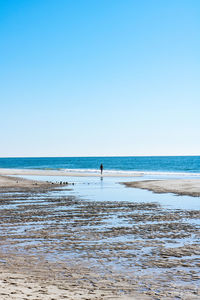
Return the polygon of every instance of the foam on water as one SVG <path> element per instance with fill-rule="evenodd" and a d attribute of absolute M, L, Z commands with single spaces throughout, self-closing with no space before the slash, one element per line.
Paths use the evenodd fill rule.
<path fill-rule="evenodd" d="M 178 172 L 169 172 L 151 171 L 139 171 L 121 170 L 105 170 L 104 169 L 103 174 L 114 175 L 121 176 L 119 175 L 134 176 L 141 176 L 145 175 L 160 176 L 158 175 L 167 176 L 184 176 L 200 177 L 200 173 L 196 173 Z M 59 169 L 67 173 L 78 173 L 83 174 L 87 173 L 88 174 L 92 174 L 96 175 L 100 173 L 99 169 Z"/>

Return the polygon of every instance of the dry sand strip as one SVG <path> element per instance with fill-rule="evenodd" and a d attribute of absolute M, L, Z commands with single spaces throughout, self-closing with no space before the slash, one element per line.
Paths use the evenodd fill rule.
<path fill-rule="evenodd" d="M 200 195 L 200 179 L 175 179 L 171 180 L 150 180 L 131 182 L 124 182 L 123 184 L 128 187 L 144 189 L 151 191 L 155 193 L 171 193 L 179 195 L 186 195 L 190 196 L 199 197 Z"/>

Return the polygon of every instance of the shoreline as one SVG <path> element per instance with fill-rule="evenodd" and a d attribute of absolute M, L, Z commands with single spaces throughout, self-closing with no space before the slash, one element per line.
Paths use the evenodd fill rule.
<path fill-rule="evenodd" d="M 103 175 L 101 175 L 100 170 L 78 169 L 25 169 L 5 168 L 0 168 L 0 175 L 19 175 L 52 176 L 56 176 L 79 177 L 102 177 L 100 176 L 107 177 L 132 177 L 157 176 L 155 177 L 161 176 L 161 177 L 165 176 L 174 178 L 178 177 L 185 178 L 189 177 L 190 178 L 200 178 L 200 173 L 173 172 L 151 171 L 146 171 L 116 170 L 112 170 L 104 169 L 103 171 Z"/>
<path fill-rule="evenodd" d="M 75 172 L 77 171 L 71 172 L 67 172 L 63 170 L 45 170 L 25 169 L 8 169 L 0 168 L 0 175 L 10 175 L 14 176 L 17 175 L 21 175 L 44 176 L 57 176 L 76 177 L 139 177 L 143 176 L 143 173 L 124 173 L 119 171 L 119 172 L 108 173 L 104 170 L 103 175 L 101 175 L 99 170 L 99 173 L 85 172 Z"/>

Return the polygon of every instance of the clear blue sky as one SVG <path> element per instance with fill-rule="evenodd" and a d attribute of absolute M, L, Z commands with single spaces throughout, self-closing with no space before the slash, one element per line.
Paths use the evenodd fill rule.
<path fill-rule="evenodd" d="M 0 156 L 75 156 L 122 155 L 200 155 L 200 0 L 170 0 L 166 1 L 154 0 L 13 0 L 0 0 L 0 127 L 1 131 Z"/>

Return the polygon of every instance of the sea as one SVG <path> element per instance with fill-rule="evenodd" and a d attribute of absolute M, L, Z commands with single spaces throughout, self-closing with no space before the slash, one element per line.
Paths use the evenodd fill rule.
<path fill-rule="evenodd" d="M 187 175 L 200 176 L 200 156 L 136 156 L 127 156 L 107 157 L 38 157 L 3 158 L 0 158 L 0 168 L 26 169 L 59 170 L 64 170 L 67 172 L 81 172 L 94 173 L 98 171 L 101 163 L 104 167 L 104 172 L 111 173 L 120 173 L 118 174 L 126 173 L 130 175 L 137 173 L 137 172 L 149 175 L 153 174 L 157 175 L 161 174 L 189 176 Z"/>

